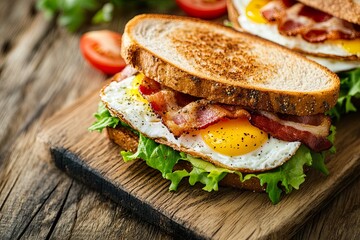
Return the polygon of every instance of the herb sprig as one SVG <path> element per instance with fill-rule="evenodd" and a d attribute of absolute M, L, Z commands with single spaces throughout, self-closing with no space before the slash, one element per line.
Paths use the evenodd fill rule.
<path fill-rule="evenodd" d="M 159 0 L 155 1 L 147 0 L 131 0 L 133 1 L 125 0 L 37 0 L 37 8 L 44 13 L 47 18 L 57 18 L 59 25 L 67 27 L 68 30 L 73 32 L 79 29 L 84 23 L 89 22 L 93 24 L 108 22 L 110 23 L 117 11 L 137 8 L 142 9 L 151 9 L 157 12 L 163 12 L 175 7 L 175 1 L 171 0 Z"/>

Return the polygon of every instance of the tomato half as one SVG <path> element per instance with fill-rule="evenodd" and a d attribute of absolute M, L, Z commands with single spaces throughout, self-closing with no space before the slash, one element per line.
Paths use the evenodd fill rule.
<path fill-rule="evenodd" d="M 223 15 L 227 12 L 227 9 L 226 0 L 176 0 L 176 2 L 181 9 L 188 15 L 194 17 L 206 19 L 213 19 L 219 17 Z"/>
<path fill-rule="evenodd" d="M 117 73 L 123 69 L 127 65 L 123 59 L 120 54 L 121 40 L 121 34 L 114 32 L 106 30 L 102 30 L 100 31 L 93 31 L 86 33 L 81 37 L 80 42 L 80 48 L 82 53 L 84 57 L 92 66 L 106 74 L 113 74 Z"/>

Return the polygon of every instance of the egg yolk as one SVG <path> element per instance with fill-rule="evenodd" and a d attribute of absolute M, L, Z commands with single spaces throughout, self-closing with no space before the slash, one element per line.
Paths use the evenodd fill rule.
<path fill-rule="evenodd" d="M 131 88 L 127 89 L 127 94 L 128 94 L 135 97 L 137 101 L 147 103 L 149 102 L 143 97 L 139 91 L 139 87 L 142 82 L 144 78 L 144 75 L 142 73 L 138 73 L 134 78 L 132 82 Z"/>
<path fill-rule="evenodd" d="M 234 156 L 243 155 L 253 151 L 260 147 L 264 143 L 267 141 L 268 137 L 266 133 L 250 124 L 247 118 L 240 118 L 238 119 L 224 120 L 210 126 L 199 131 L 205 143 L 216 152 L 229 156 Z"/>
<path fill-rule="evenodd" d="M 262 6 L 263 8 L 268 2 L 269 4 L 270 0 L 251 0 L 245 9 L 246 15 L 249 19 L 257 23 L 266 23 L 268 22 L 263 16 L 260 10 L 261 10 Z"/>
<path fill-rule="evenodd" d="M 360 54 L 360 39 L 356 39 L 352 40 L 334 40 L 328 41 L 339 45 L 343 48 L 343 49 L 349 53 L 354 54 Z"/>

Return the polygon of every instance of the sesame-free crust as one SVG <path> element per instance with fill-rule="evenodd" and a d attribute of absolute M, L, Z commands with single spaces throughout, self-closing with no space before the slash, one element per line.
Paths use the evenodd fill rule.
<path fill-rule="evenodd" d="M 240 33 L 232 29 L 216 24 L 196 19 L 175 16 L 161 15 L 140 15 L 131 20 L 126 26 L 123 37 L 122 46 L 122 55 L 127 63 L 146 75 L 164 85 L 178 91 L 222 103 L 246 106 L 253 109 L 296 115 L 309 115 L 326 112 L 336 104 L 340 85 L 338 77 L 327 69 L 304 57 L 285 48 L 246 33 Z M 164 35 L 166 31 L 170 32 Z"/>

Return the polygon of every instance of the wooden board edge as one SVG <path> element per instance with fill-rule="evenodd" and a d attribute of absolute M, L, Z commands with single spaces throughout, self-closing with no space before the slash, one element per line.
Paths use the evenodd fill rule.
<path fill-rule="evenodd" d="M 283 226 L 288 229 L 288 231 L 281 229 L 275 232 L 274 231 L 274 236 L 278 236 L 270 238 L 277 239 L 279 235 L 283 238 L 292 238 L 308 221 L 318 213 L 324 209 L 346 188 L 353 182 L 360 177 L 360 163 L 353 168 L 351 170 L 347 175 L 342 175 L 342 176 L 333 188 L 336 190 L 331 191 L 331 195 L 328 191 L 321 201 L 316 201 L 316 206 L 309 211 L 305 214 L 301 223 L 295 224 L 291 223 L 287 224 L 290 226 Z M 360 161 L 360 154 L 354 156 L 354 161 Z M 263 239 L 269 239 L 268 237 Z M 311 169 L 314 170 L 316 169 Z"/>
<path fill-rule="evenodd" d="M 89 167 L 81 158 L 66 149 L 58 147 L 51 147 L 50 152 L 56 166 L 68 175 L 107 197 L 108 198 L 130 211 L 139 218 L 162 229 L 169 234 L 178 238 L 185 239 L 207 239 L 211 237 L 202 235 L 185 227 L 143 202 L 124 190 L 120 187 L 110 183 L 110 181 L 106 181 L 101 174 L 94 169 Z M 359 167 L 352 169 L 351 173 L 346 176 L 341 182 L 347 184 L 342 184 L 338 183 L 337 191 L 332 194 L 327 194 L 322 201 L 318 203 L 318 207 L 316 207 L 306 213 L 301 223 L 289 222 L 285 228 L 278 231 L 271 232 L 263 239 L 274 239 L 293 236 L 301 229 L 306 222 L 322 209 L 323 209 L 354 180 L 360 175 Z M 360 159 L 360 155 L 356 158 Z"/>
<path fill-rule="evenodd" d="M 142 202 L 138 199 L 118 186 L 116 186 L 108 181 L 104 180 L 102 175 L 94 169 L 92 169 L 74 154 L 66 149 L 54 147 L 56 148 L 50 148 L 50 152 L 56 166 L 57 167 L 71 177 L 105 196 L 128 210 L 139 218 L 145 220 L 145 221 L 162 229 L 169 234 L 177 238 L 186 239 L 207 239 L 207 236 L 202 236 L 195 232 L 183 226 L 145 203 Z"/>

